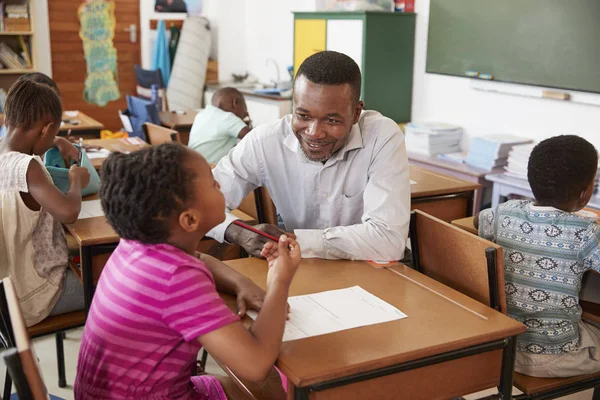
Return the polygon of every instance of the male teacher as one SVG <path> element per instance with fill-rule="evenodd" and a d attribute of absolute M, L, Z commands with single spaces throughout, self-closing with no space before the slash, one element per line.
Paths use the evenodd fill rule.
<path fill-rule="evenodd" d="M 280 228 L 293 233 L 299 242 L 304 258 L 392 261 L 403 259 L 408 234 L 410 205 L 410 190 L 409 169 L 403 134 L 395 122 L 375 111 L 364 111 L 361 99 L 361 73 L 358 66 L 349 56 L 333 51 L 315 53 L 304 61 L 298 70 L 294 85 L 293 114 L 274 122 L 258 126 L 222 159 L 213 172 L 225 196 L 228 211 L 237 208 L 244 197 L 257 187 L 267 187 L 280 217 Z M 252 255 L 258 256 L 266 239 L 232 223 L 236 218 L 228 212 L 226 221 L 207 234 L 221 242 L 237 243 Z M 276 226 L 263 224 L 257 228 L 277 236 L 281 233 Z"/>

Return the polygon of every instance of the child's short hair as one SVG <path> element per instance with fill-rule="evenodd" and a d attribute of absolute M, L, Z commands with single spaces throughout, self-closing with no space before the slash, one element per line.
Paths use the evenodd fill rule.
<path fill-rule="evenodd" d="M 538 202 L 548 205 L 558 205 L 565 204 L 574 199 L 579 197 L 582 192 L 595 178 L 598 166 L 598 154 L 594 146 L 583 138 L 573 135 L 562 135 L 547 139 L 541 142 L 532 150 L 528 164 L 528 178 L 533 194 Z"/>
<path fill-rule="evenodd" d="M 58 87 L 54 81 L 48 76 L 42 73 L 38 72 L 31 72 L 33 73 L 28 73 L 20 76 L 19 81 L 23 80 L 27 80 L 47 85 L 51 87 L 58 95 L 60 98 L 60 92 Z"/>
<path fill-rule="evenodd" d="M 5 123 L 8 127 L 28 129 L 39 121 L 49 117 L 54 121 L 59 122 L 62 120 L 62 104 L 56 92 L 48 85 L 28 80 L 19 80 L 10 87 L 5 104 Z"/>
<path fill-rule="evenodd" d="M 170 219 L 183 211 L 194 198 L 193 180 L 196 176 L 196 172 L 187 168 L 187 148 L 179 144 L 167 143 L 150 147 L 128 154 L 112 153 L 103 164 L 100 194 L 102 207 L 109 223 L 122 238 L 148 244 L 164 243 L 170 235 Z"/>

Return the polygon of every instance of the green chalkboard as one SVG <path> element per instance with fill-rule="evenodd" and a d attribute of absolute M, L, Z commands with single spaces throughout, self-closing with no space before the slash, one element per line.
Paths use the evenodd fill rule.
<path fill-rule="evenodd" d="M 600 0 L 431 0 L 426 71 L 432 73 L 465 76 L 468 70 L 493 75 L 493 80 L 600 93 Z"/>

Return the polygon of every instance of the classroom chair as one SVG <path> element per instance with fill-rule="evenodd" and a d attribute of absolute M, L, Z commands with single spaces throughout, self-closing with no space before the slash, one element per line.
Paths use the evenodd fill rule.
<path fill-rule="evenodd" d="M 149 144 L 153 145 L 157 145 L 169 142 L 181 143 L 180 133 L 174 130 L 157 125 L 152 123 L 147 122 L 142 125 L 143 131 Z"/>
<path fill-rule="evenodd" d="M 7 369 L 7 376 L 11 377 L 14 382 L 20 399 L 27 399 L 40 400 L 48 398 L 47 391 L 41 376 L 28 332 L 11 278 L 4 278 L 0 283 L 0 337 L 3 345 L 8 349 L 2 353 Z M 11 385 L 10 380 L 5 383 L 4 398 L 9 399 L 11 395 Z"/>
<path fill-rule="evenodd" d="M 433 278 L 452 288 L 497 310 L 506 313 L 506 303 L 504 285 L 503 252 L 502 247 L 494 243 L 481 238 L 419 210 L 414 210 L 411 214 L 409 233 L 412 253 L 413 267 L 420 272 Z"/>
<path fill-rule="evenodd" d="M 137 96 L 149 100 L 150 100 L 153 92 L 151 91 L 152 85 L 157 85 L 159 89 L 158 94 L 161 99 L 162 110 L 169 111 L 167 98 L 166 87 L 163 81 L 160 68 L 155 70 L 148 70 L 144 69 L 138 65 L 135 65 L 134 68 L 137 86 L 136 87 Z"/>
<path fill-rule="evenodd" d="M 410 235 L 415 269 L 501 312 L 506 313 L 506 301 L 504 285 L 503 252 L 501 246 L 474 235 L 468 231 L 441 221 L 420 211 L 415 211 L 411 214 Z M 568 378 L 537 378 L 524 375 L 514 372 L 512 384 L 524 393 L 513 397 L 519 400 L 552 399 L 595 387 L 600 385 L 600 373 Z M 600 315 L 600 306 L 597 312 L 583 314 L 585 319 L 600 320 L 595 314 Z M 594 396 L 600 396 L 600 391 L 595 391 Z"/>
<path fill-rule="evenodd" d="M 58 386 L 62 388 L 66 386 L 66 378 L 64 348 L 64 343 L 65 331 L 83 326 L 85 323 L 85 311 L 76 311 L 70 313 L 48 317 L 37 324 L 27 328 L 28 335 L 32 338 L 55 334 L 57 360 Z M 2 338 L 2 346 L 6 348 L 14 347 L 15 339 L 8 315 L 8 305 L 6 301 L 5 290 L 0 285 L 0 321 L 0 334 Z M 7 370 L 5 381 L 3 398 L 9 398 L 12 385 L 11 377 Z M 4 278 L 3 282 L 11 278 Z"/>

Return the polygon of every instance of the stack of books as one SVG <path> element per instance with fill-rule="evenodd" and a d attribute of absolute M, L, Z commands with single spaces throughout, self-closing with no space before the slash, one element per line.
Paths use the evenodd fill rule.
<path fill-rule="evenodd" d="M 406 143 L 407 151 L 428 156 L 445 153 L 454 153 L 460 151 L 460 143 L 463 132 L 462 128 L 453 125 L 436 123 L 410 123 L 405 126 Z"/>
<path fill-rule="evenodd" d="M 30 31 L 30 21 L 28 8 L 27 4 L 7 4 L 5 7 L 4 30 L 8 32 Z"/>
<path fill-rule="evenodd" d="M 27 60 L 20 56 L 14 51 L 5 43 L 0 43 L 0 60 L 5 67 L 9 69 L 18 70 L 27 69 L 32 68 Z"/>
<path fill-rule="evenodd" d="M 535 143 L 531 143 L 529 144 L 525 144 L 513 146 L 509 153 L 506 168 L 505 166 L 506 175 L 518 179 L 527 180 L 527 174 L 528 162 L 531 152 L 535 146 Z"/>
<path fill-rule="evenodd" d="M 471 166 L 487 170 L 492 170 L 506 166 L 509 153 L 513 146 L 531 143 L 533 140 L 514 136 L 498 134 L 481 137 L 473 137 L 471 144 L 465 163 Z"/>

